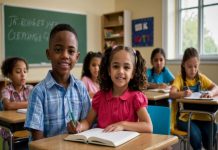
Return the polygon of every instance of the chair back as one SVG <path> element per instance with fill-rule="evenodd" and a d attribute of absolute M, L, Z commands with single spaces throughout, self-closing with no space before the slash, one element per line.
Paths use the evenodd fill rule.
<path fill-rule="evenodd" d="M 151 118 L 153 126 L 153 133 L 158 134 L 166 134 L 166 135 L 170 134 L 170 108 L 168 107 L 152 105 L 149 105 L 147 109 L 148 112 Z"/>

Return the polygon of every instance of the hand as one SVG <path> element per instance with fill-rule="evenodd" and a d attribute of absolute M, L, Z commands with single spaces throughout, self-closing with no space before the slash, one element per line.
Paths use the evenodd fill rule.
<path fill-rule="evenodd" d="M 184 93 L 184 97 L 187 97 L 191 95 L 192 93 L 193 92 L 189 89 L 187 90 L 185 90 Z"/>
<path fill-rule="evenodd" d="M 158 85 L 158 88 L 163 89 L 167 89 L 168 88 L 168 84 L 162 83 Z"/>
<path fill-rule="evenodd" d="M 78 122 L 74 123 L 71 121 L 67 123 L 67 129 L 69 133 L 78 133 L 82 131 L 82 124 L 81 123 L 77 121 Z"/>
<path fill-rule="evenodd" d="M 200 97 L 203 98 L 212 98 L 213 97 L 211 92 L 205 92 L 207 93 L 202 93 Z"/>
<path fill-rule="evenodd" d="M 120 131 L 124 130 L 124 127 L 120 124 L 122 123 L 114 123 L 116 124 L 112 124 L 108 126 L 104 129 L 104 132 L 109 132 Z"/>

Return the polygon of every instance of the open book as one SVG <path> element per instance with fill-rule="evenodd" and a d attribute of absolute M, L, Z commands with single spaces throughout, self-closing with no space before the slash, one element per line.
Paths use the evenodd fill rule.
<path fill-rule="evenodd" d="M 170 91 L 170 89 L 168 88 L 166 89 L 149 89 L 148 91 L 160 92 L 161 93 L 169 93 Z"/>
<path fill-rule="evenodd" d="M 200 92 L 193 92 L 190 96 L 186 97 L 183 98 L 188 99 L 196 99 L 209 100 L 213 100 L 213 98 L 201 98 L 202 93 Z"/>
<path fill-rule="evenodd" d="M 94 128 L 77 134 L 73 134 L 69 135 L 65 138 L 65 140 L 74 141 L 82 142 L 86 143 L 97 144 L 102 145 L 115 147 L 120 145 L 134 138 L 140 134 L 137 132 L 130 131 L 126 131 L 108 132 L 103 132 L 103 129 L 99 128 Z"/>
<path fill-rule="evenodd" d="M 27 111 L 27 109 L 17 109 L 17 112 L 20 113 L 26 113 Z"/>

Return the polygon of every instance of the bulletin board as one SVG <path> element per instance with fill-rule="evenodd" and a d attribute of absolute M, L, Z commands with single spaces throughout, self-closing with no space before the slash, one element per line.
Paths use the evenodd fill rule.
<path fill-rule="evenodd" d="M 152 17 L 148 17 L 150 18 L 145 18 L 133 20 L 132 23 L 132 46 L 135 47 L 146 47 L 153 46 L 154 34 L 154 18 Z"/>

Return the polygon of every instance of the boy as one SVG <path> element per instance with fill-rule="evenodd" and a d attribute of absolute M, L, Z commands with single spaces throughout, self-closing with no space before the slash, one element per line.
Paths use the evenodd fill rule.
<path fill-rule="evenodd" d="M 77 121 L 85 118 L 90 108 L 90 100 L 89 95 L 84 85 L 80 81 L 70 74 L 70 72 L 79 58 L 78 45 L 78 39 L 77 34 L 73 28 L 69 25 L 65 24 L 59 24 L 53 28 L 50 34 L 49 43 L 49 47 L 46 51 L 47 58 L 51 61 L 52 69 L 48 73 L 45 79 L 43 80 L 37 85 L 35 87 L 30 95 L 27 115 L 25 124 L 24 126 L 30 130 L 32 134 L 32 140 L 36 140 L 57 135 L 60 134 L 67 133 L 69 124 L 71 120 Z"/>

